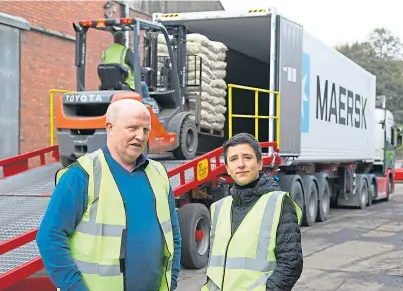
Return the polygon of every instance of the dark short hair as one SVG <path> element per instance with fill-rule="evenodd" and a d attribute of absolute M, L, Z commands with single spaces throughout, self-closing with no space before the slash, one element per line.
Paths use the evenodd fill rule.
<path fill-rule="evenodd" d="M 224 158 L 225 164 L 227 164 L 227 152 L 229 147 L 234 146 L 241 144 L 247 144 L 252 147 L 256 155 L 257 160 L 259 163 L 262 159 L 262 149 L 258 141 L 253 135 L 246 133 L 240 133 L 235 135 L 228 140 L 223 144 Z"/>
<path fill-rule="evenodd" d="M 125 42 L 125 33 L 122 31 L 118 31 L 114 33 L 114 42 L 120 44 L 122 44 L 122 46 Z"/>

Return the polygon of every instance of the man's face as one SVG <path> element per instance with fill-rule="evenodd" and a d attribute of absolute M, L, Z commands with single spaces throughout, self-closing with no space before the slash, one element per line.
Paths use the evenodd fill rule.
<path fill-rule="evenodd" d="M 109 138 L 116 151 L 123 160 L 128 163 L 134 163 L 143 151 L 148 141 L 151 124 L 150 117 L 145 114 L 135 116 L 131 115 L 120 116 L 114 124 L 108 123 L 107 127 L 109 131 Z"/>
<path fill-rule="evenodd" d="M 255 152 L 249 144 L 245 143 L 229 147 L 227 151 L 227 163 L 226 168 L 228 173 L 232 178 L 238 185 L 245 185 L 253 181 L 258 177 L 259 173 L 263 166 L 262 161 L 258 162 Z"/>

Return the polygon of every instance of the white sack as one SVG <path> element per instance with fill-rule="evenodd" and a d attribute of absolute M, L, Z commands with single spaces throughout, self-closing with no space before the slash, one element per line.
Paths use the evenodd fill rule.
<path fill-rule="evenodd" d="M 211 80 L 210 85 L 211 87 L 216 88 L 222 89 L 226 90 L 227 88 L 226 82 L 222 79 L 213 79 L 215 80 Z"/>
<path fill-rule="evenodd" d="M 216 79 L 225 79 L 226 75 L 226 70 L 214 70 L 213 72 L 214 74 Z"/>
<path fill-rule="evenodd" d="M 221 70 L 225 70 L 227 66 L 227 63 L 223 61 L 218 61 L 214 62 L 214 69 Z"/>
<path fill-rule="evenodd" d="M 202 81 L 201 83 L 201 87 L 201 91 L 206 92 L 210 95 L 212 96 L 216 96 L 217 94 L 217 92 L 207 83 Z M 200 88 L 196 87 L 192 88 L 193 87 L 188 87 L 190 88 L 187 88 L 189 92 L 198 92 L 200 89 Z"/>
<path fill-rule="evenodd" d="M 206 110 L 202 109 L 201 112 L 201 124 L 211 124 L 215 122 L 215 115 L 213 112 L 209 112 Z M 190 117 L 192 118 L 190 119 L 195 120 L 195 112 L 194 110 L 190 110 L 193 116 Z M 209 126 L 207 126 L 207 128 L 212 128 Z"/>
<path fill-rule="evenodd" d="M 218 53 L 225 53 L 229 50 L 228 49 L 223 43 L 215 41 L 210 41 L 210 46 L 212 46 L 214 51 Z"/>
<path fill-rule="evenodd" d="M 215 107 L 215 112 L 218 114 L 226 115 L 225 114 L 227 110 L 227 107 L 220 104 L 219 104 Z M 225 122 L 225 119 L 224 120 Z"/>
<path fill-rule="evenodd" d="M 206 56 L 211 61 L 216 61 L 216 54 L 219 52 L 213 52 L 210 48 L 194 42 L 188 42 L 186 46 L 187 48 L 187 55 L 198 55 L 202 54 Z"/>
<path fill-rule="evenodd" d="M 225 124 L 223 123 L 219 123 L 215 122 L 214 124 L 213 122 L 212 128 L 215 130 L 223 130 Z"/>
<path fill-rule="evenodd" d="M 198 85 L 201 83 L 200 80 L 200 75 L 198 71 L 194 72 L 195 71 L 189 71 L 187 75 L 188 75 L 187 84 L 192 86 Z M 201 76 L 201 80 L 206 83 L 209 83 L 209 85 L 212 81 L 208 75 L 202 72 Z"/>
<path fill-rule="evenodd" d="M 187 95 L 191 101 L 197 102 L 196 98 L 200 98 L 200 104 L 201 108 L 200 117 L 200 125 L 204 128 L 219 130 L 224 129 L 225 119 L 225 114 L 227 111 L 226 103 L 227 85 L 225 81 L 227 64 L 225 61 L 228 49 L 223 43 L 211 41 L 204 35 L 194 33 L 187 35 L 187 56 L 188 84 L 191 85 L 201 84 L 201 86 L 187 87 Z M 159 34 L 158 39 L 159 44 L 158 49 L 158 56 L 168 56 L 168 49 L 164 38 Z M 160 70 L 164 65 L 164 58 L 159 57 L 158 60 L 158 69 Z M 201 83 L 200 81 L 200 58 L 202 61 L 202 66 Z M 195 116 L 191 114 L 191 118 L 194 120 Z M 201 57 L 195 58 L 194 55 Z M 194 114 L 194 110 L 190 111 Z"/>
<path fill-rule="evenodd" d="M 194 61 L 192 58 L 188 58 L 187 67 L 188 72 L 192 72 L 191 71 L 195 72 L 200 72 L 200 66 L 202 69 L 202 74 L 204 74 L 204 73 L 208 75 L 210 79 L 216 79 L 216 77 L 213 70 L 211 68 L 211 63 L 204 59 L 202 59 L 202 65 L 200 65 L 200 61 L 198 60 Z"/>

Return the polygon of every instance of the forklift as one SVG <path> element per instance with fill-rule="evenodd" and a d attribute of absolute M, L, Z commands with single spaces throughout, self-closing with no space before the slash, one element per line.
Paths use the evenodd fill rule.
<path fill-rule="evenodd" d="M 191 118 L 190 101 L 186 96 L 187 76 L 186 35 L 188 30 L 183 26 L 165 27 L 161 24 L 137 18 L 118 18 L 116 19 L 103 19 L 91 21 L 81 21 L 77 24 L 73 23 L 76 36 L 76 48 L 75 61 L 77 81 L 76 86 L 76 91 L 63 94 L 56 102 L 56 127 L 61 161 L 63 166 L 67 166 L 81 156 L 98 149 L 106 142 L 105 115 L 109 104 L 123 98 L 128 98 L 142 101 L 149 109 L 152 122 L 149 140 L 145 153 L 156 155 L 166 154 L 171 151 L 175 159 L 182 160 L 191 160 L 196 156 L 199 144 L 197 118 Z M 134 50 L 127 50 L 133 52 L 135 91 L 131 90 L 125 83 L 128 73 L 127 69 L 119 64 L 99 64 L 97 70 L 100 82 L 99 91 L 86 91 L 85 84 L 87 33 L 90 28 L 103 31 L 110 34 L 117 31 L 132 32 Z M 158 71 L 157 40 L 158 34 L 162 34 L 167 44 L 168 55 L 165 59 L 163 68 Z M 140 62 L 140 32 L 144 32 L 144 68 Z M 150 98 L 142 98 L 141 83 L 142 79 L 149 86 Z M 196 115 L 200 115 L 200 97 L 194 106 Z"/>

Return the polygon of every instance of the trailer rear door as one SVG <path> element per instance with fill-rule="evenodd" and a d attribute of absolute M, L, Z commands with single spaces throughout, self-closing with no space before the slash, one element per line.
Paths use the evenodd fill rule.
<path fill-rule="evenodd" d="M 153 14 L 153 21 L 160 22 L 164 25 L 185 25 L 190 33 L 198 33 L 206 36 L 211 40 L 222 42 L 231 50 L 231 54 L 227 54 L 228 58 L 227 75 L 226 82 L 247 86 L 270 90 L 280 91 L 281 95 L 280 100 L 280 128 L 281 144 L 280 148 L 282 155 L 293 156 L 298 156 L 300 152 L 301 122 L 301 83 L 303 30 L 301 26 L 277 15 L 275 8 L 249 10 L 240 12 L 226 11 L 175 13 L 164 14 L 160 13 Z M 274 141 L 276 134 L 274 120 L 263 120 L 259 125 L 259 140 L 264 141 Z M 274 95 L 269 98 L 259 98 L 259 115 L 276 115 Z M 250 105 L 254 111 L 254 101 L 248 97 L 237 103 L 234 96 L 233 113 L 242 114 L 240 110 L 248 110 Z M 233 127 L 235 134 L 237 126 L 241 131 L 245 131 L 249 120 L 241 120 L 238 127 L 234 121 Z M 252 128 L 249 132 L 254 133 L 254 121 L 250 119 Z"/>

